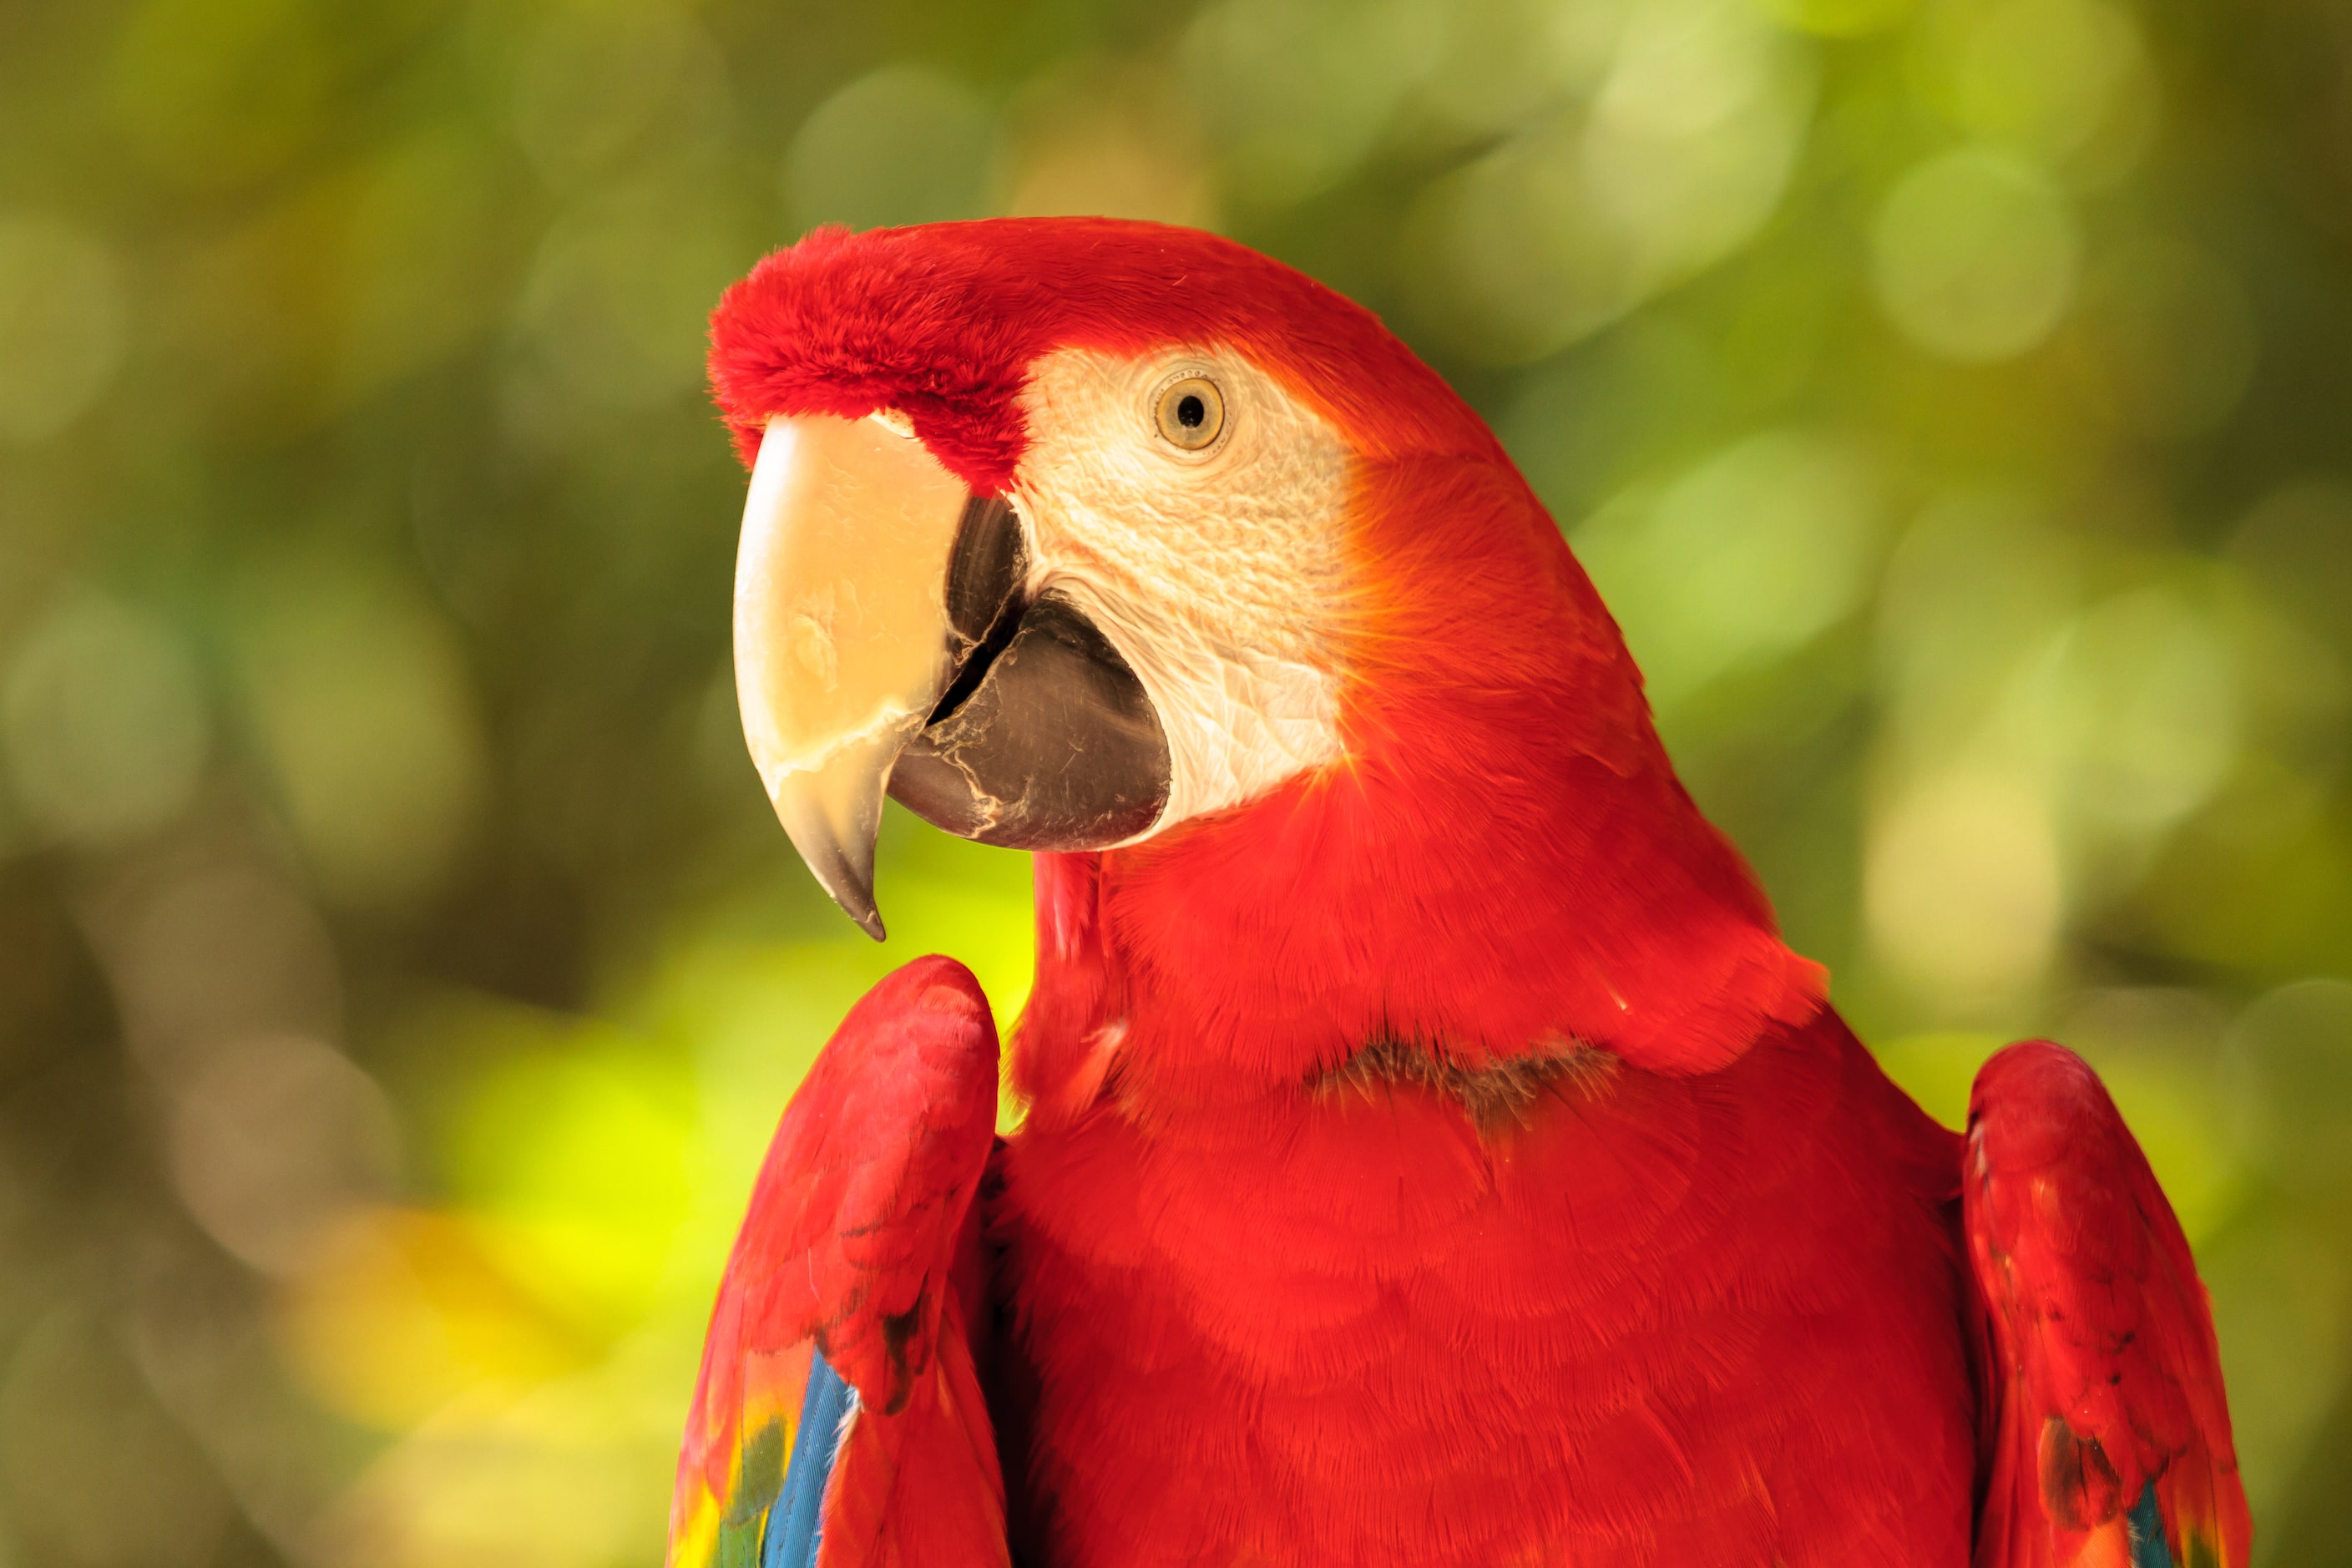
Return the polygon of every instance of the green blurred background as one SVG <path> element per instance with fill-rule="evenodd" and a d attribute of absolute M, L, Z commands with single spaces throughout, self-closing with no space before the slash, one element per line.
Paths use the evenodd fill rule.
<path fill-rule="evenodd" d="M 2352 1563 L 2352 12 L 2326 0 L 1062 0 L 1020 8 L 967 1 L 17 0 L 0 8 L 0 1564 L 566 1568 L 656 1561 L 676 1437 L 714 1278 L 772 1119 L 832 1021 L 887 966 L 931 948 L 965 955 L 1009 1018 L 1027 985 L 1026 861 L 890 820 L 879 889 L 895 940 L 876 950 L 823 900 L 771 818 L 738 736 L 727 652 L 729 583 L 742 480 L 700 390 L 701 320 L 722 285 L 811 224 L 1100 211 L 1208 225 L 1296 263 L 1379 310 L 1501 430 L 1622 618 L 1687 781 L 1759 865 L 1798 947 L 1832 965 L 1837 1001 L 1933 1111 L 1957 1120 L 1973 1067 L 2002 1038 L 2048 1031 L 2093 1057 L 2158 1163 L 2210 1281 L 2264 1562 Z"/>

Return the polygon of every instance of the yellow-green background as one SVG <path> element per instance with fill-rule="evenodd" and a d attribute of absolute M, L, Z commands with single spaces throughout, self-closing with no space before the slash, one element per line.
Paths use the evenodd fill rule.
<path fill-rule="evenodd" d="M 1065 0 L 1021 7 L 954 0 L 15 0 L 0 8 L 0 1564 L 590 1566 L 656 1560 L 673 1447 L 715 1272 L 772 1118 L 829 1024 L 887 964 L 935 947 L 970 958 L 1008 1017 L 1026 984 L 1025 861 L 890 821 L 879 889 L 896 939 L 877 951 L 820 900 L 769 816 L 737 734 L 727 658 L 729 568 L 742 482 L 699 390 L 701 319 L 721 285 L 810 224 L 1103 210 L 1209 225 L 1286 258 L 1374 306 L 1500 429 L 1620 613 L 1692 789 L 1754 858 L 1798 946 L 1832 965 L 1838 1001 L 1934 1111 L 1957 1118 L 1972 1068 L 2004 1037 L 2055 1032 L 2098 1063 L 2165 1177 L 2210 1280 L 2265 1562 L 2352 1562 L 2352 13 L 2328 0 Z"/>

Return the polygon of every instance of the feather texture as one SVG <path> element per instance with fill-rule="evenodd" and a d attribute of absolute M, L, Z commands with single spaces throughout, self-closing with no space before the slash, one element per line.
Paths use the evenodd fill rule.
<path fill-rule="evenodd" d="M 2011 1045 L 1985 1066 L 1972 1093 L 1966 1170 L 1966 1226 L 1976 1277 L 1988 1304 L 1999 1354 L 1998 1425 L 1979 1568 L 2070 1568 L 2070 1564 L 2179 1563 L 2183 1568 L 2243 1568 L 2252 1533 L 2231 1442 L 2210 1312 L 2182 1233 L 2145 1159 L 2094 1072 L 2074 1054 L 2044 1040 Z"/>
<path fill-rule="evenodd" d="M 1039 1388 L 1026 1424 L 1034 1561 L 1053 1563 L 1267 1563 L 1962 1564 L 1969 1561 L 1976 1445 L 1974 1377 L 1960 1332 L 1966 1286 L 1948 1206 L 1958 1145 L 1910 1106 L 1831 1014 L 1709 1075 L 1666 1075 L 1633 1068 L 1559 1078 L 1486 1132 L 1444 1084 L 1408 1075 L 1202 1109 L 1127 1116 L 1108 1099 L 1059 1129 L 1029 1128 L 1003 1151 L 1005 1188 L 991 1224 L 1008 1249 L 999 1289 Z"/>
<path fill-rule="evenodd" d="M 859 1395 L 822 1501 L 821 1563 L 1005 1562 L 1006 1542 L 1039 1568 L 1164 1563 L 1925 1565 L 2242 1568 L 2246 1534 L 2203 1307 L 2179 1230 L 2096 1081 L 2033 1047 L 1988 1068 L 1967 1150 L 1893 1088 L 1827 1003 L 1825 974 L 1782 943 L 1763 889 L 1675 779 L 1620 632 L 1551 520 L 1478 417 L 1362 309 L 1231 241 L 1150 224 L 1034 218 L 814 237 L 761 262 L 714 317 L 711 383 L 741 447 L 776 414 L 902 412 L 940 460 L 977 489 L 1018 491 L 1030 443 L 1028 370 L 1052 353 L 1236 354 L 1346 439 L 1330 646 L 1340 754 L 1246 800 L 1113 850 L 1037 857 L 1038 976 L 1008 1063 L 1028 1120 L 992 1156 L 982 1246 L 967 1219 L 985 1136 L 969 977 L 952 981 L 961 1047 L 890 1065 L 925 983 L 893 981 L 856 1012 L 787 1118 L 722 1294 L 679 1490 L 683 1539 L 777 1489 L 818 1352 Z M 1009 1489 L 970 1456 L 992 1426 Z"/>
<path fill-rule="evenodd" d="M 671 1568 L 862 1568 L 877 1564 L 1006 1562 L 1002 1480 L 970 1337 L 981 1284 L 975 1195 L 992 1141 L 997 1053 L 993 1025 L 975 981 L 953 961 L 929 957 L 898 970 L 852 1009 L 788 1107 L 763 1166 L 715 1306 L 679 1465 L 671 1523 Z"/>

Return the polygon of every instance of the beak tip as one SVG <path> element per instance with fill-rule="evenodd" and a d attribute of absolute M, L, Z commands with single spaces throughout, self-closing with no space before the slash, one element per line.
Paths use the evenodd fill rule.
<path fill-rule="evenodd" d="M 887 941 L 887 931 L 872 892 L 870 877 L 837 891 L 828 887 L 838 906 L 863 931 L 877 943 Z"/>
<path fill-rule="evenodd" d="M 836 850 L 830 856 L 803 857 L 818 874 L 817 880 L 844 913 L 877 943 L 886 940 L 887 931 L 874 898 L 870 847 L 862 868 Z"/>
<path fill-rule="evenodd" d="M 841 910 L 866 934 L 877 943 L 887 941 L 887 931 L 873 895 L 870 873 L 865 877 L 835 878 L 819 876 L 820 884 Z"/>
<path fill-rule="evenodd" d="M 778 816 L 803 861 L 824 892 L 875 942 L 884 942 L 887 933 L 874 898 L 874 858 L 880 808 L 880 780 L 874 781 L 871 805 L 866 804 L 864 779 L 853 777 L 847 799 L 828 799 L 823 785 L 777 788 L 771 796 Z"/>

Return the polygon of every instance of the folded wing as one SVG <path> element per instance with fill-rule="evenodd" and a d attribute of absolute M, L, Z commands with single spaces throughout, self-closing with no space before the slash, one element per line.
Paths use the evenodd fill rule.
<path fill-rule="evenodd" d="M 1003 1483 L 969 1331 L 981 1309 L 981 1265 L 974 1197 L 992 1146 L 997 1090 L 997 1038 L 977 982 L 953 960 L 928 957 L 894 973 L 852 1009 L 784 1112 L 719 1291 L 680 1459 L 671 1519 L 670 1568 L 847 1568 L 909 1564 L 1007 1564 Z"/>
<path fill-rule="evenodd" d="M 1992 1331 L 1995 1444 L 1975 1556 L 1980 1568 L 2244 1568 L 2252 1532 L 2234 1454 L 2209 1304 L 2180 1228 L 2141 1152 L 2095 1073 L 2074 1054 L 2042 1040 L 2010 1046 L 1984 1066 L 1972 1094 L 1963 1184 L 1964 1215 L 1974 1269 Z"/>

